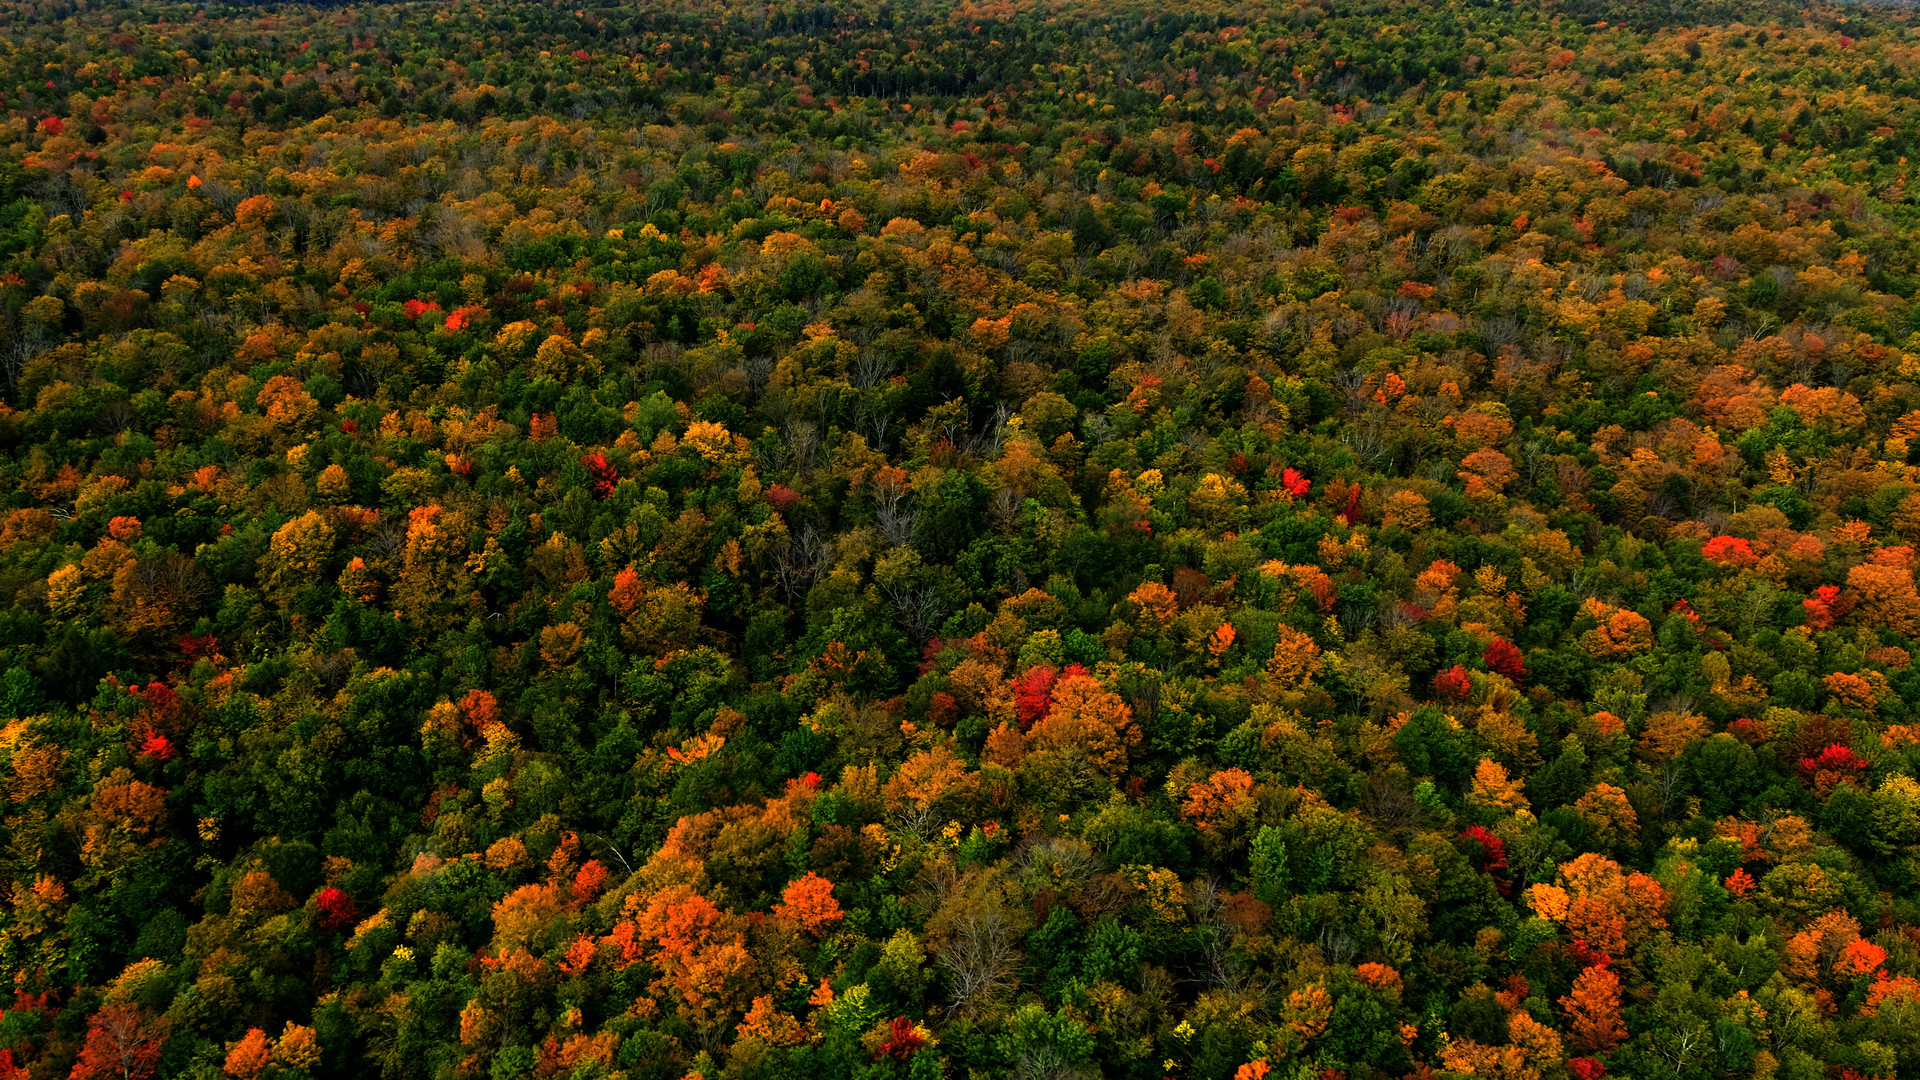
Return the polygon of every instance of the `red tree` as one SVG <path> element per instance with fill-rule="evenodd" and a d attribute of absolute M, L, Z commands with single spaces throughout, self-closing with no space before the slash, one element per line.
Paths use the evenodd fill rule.
<path fill-rule="evenodd" d="M 1844 614 L 1840 602 L 1840 588 L 1832 585 L 1824 585 L 1817 588 L 1814 597 L 1802 601 L 1807 627 L 1813 630 L 1824 630 L 1833 627 L 1836 616 Z"/>
<path fill-rule="evenodd" d="M 904 1061 L 910 1058 L 926 1045 L 926 1039 L 921 1035 L 912 1021 L 904 1017 L 898 1017 L 890 1022 L 887 1040 L 882 1047 L 881 1054 L 896 1060 Z"/>
<path fill-rule="evenodd" d="M 1460 834 L 1459 838 L 1479 845 L 1482 850 L 1481 869 L 1494 879 L 1503 896 L 1511 890 L 1511 883 L 1508 879 L 1509 862 L 1503 841 L 1484 827 L 1476 824 L 1469 827 Z"/>
<path fill-rule="evenodd" d="M 1469 676 L 1463 665 L 1456 665 L 1449 670 L 1434 676 L 1434 688 L 1438 696 L 1464 700 L 1471 694 L 1472 688 Z"/>
<path fill-rule="evenodd" d="M 1758 563 L 1758 557 L 1752 550 L 1750 542 L 1742 538 L 1727 536 L 1721 536 L 1708 541 L 1701 550 L 1704 557 L 1718 564 L 1739 567 L 1749 567 Z"/>
<path fill-rule="evenodd" d="M 1492 671 L 1507 677 L 1517 683 L 1525 677 L 1526 669 L 1522 655 L 1516 646 L 1504 639 L 1496 638 L 1483 654 L 1483 660 Z"/>
<path fill-rule="evenodd" d="M 1039 664 L 1014 680 L 1012 685 L 1020 729 L 1025 731 L 1046 714 L 1051 705 L 1051 694 L 1057 673 L 1049 666 Z"/>
<path fill-rule="evenodd" d="M 1351 526 L 1359 521 L 1362 515 L 1361 500 L 1361 487 L 1357 482 L 1348 487 L 1345 503 L 1338 515 L 1344 524 Z"/>
<path fill-rule="evenodd" d="M 580 461 L 593 478 L 592 489 L 597 498 L 606 498 L 612 494 L 620 479 L 618 472 L 608 461 L 604 453 L 599 451 L 593 451 L 583 456 Z"/>
<path fill-rule="evenodd" d="M 164 1019 L 150 1020 L 141 1006 L 130 1002 L 105 1006 L 92 1017 L 84 1045 L 70 1075 L 75 1080 L 144 1080 L 154 1074 L 166 1036 L 167 1023 Z"/>
<path fill-rule="evenodd" d="M 315 906 L 320 913 L 321 928 L 332 931 L 351 927 L 357 920 L 357 908 L 350 896 L 336 887 L 329 886 L 321 890 L 315 900 Z"/>

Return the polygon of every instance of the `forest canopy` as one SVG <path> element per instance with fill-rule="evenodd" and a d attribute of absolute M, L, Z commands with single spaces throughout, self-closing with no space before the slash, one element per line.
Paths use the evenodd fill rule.
<path fill-rule="evenodd" d="M 1920 192 L 1920 29 L 1907 6 L 1615 2 L 1022 3 L 229 5 L 41 0 L 0 4 L 0 778 L 0 1078 L 501 1080 L 1377 1078 L 1862 1080 L 1920 1076 Z"/>

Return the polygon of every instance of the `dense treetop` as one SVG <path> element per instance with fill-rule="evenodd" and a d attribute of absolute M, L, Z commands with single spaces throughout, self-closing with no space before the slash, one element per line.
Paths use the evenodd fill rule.
<path fill-rule="evenodd" d="M 1883 1078 L 1920 1075 L 1920 591 L 1920 207 L 1907 189 L 1920 139 L 1920 30 L 1903 7 L 1569 3 L 714 5 L 459 3 L 319 7 L 64 3 L 0 4 L 0 969 L 0 1077 L 388 1077 L 396 1080 L 1083 1077 Z"/>

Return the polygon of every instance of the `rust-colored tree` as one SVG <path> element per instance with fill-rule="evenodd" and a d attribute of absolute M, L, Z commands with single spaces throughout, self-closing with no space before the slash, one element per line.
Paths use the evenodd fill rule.
<path fill-rule="evenodd" d="M 1142 739 L 1129 706 L 1080 665 L 1070 665 L 1060 676 L 1053 687 L 1053 705 L 1045 718 L 1036 723 L 1029 734 L 1028 751 L 1084 755 L 1094 768 L 1112 778 L 1124 774 L 1131 748 Z"/>
<path fill-rule="evenodd" d="M 1559 1002 L 1568 1024 L 1567 1030 L 1575 1047 L 1589 1053 L 1607 1053 L 1624 1042 L 1628 1033 L 1622 1019 L 1620 998 L 1621 986 L 1619 978 L 1608 966 L 1596 964 L 1583 968 L 1576 977 L 1569 994 L 1560 998 Z"/>
<path fill-rule="evenodd" d="M 71 1073 L 72 1080 L 145 1080 L 155 1075 L 170 1025 L 165 1018 L 150 1018 L 143 1007 L 133 1002 L 104 1005 L 90 1020 L 84 1044 Z"/>
<path fill-rule="evenodd" d="M 1913 549 L 1902 546 L 1875 551 L 1867 562 L 1849 569 L 1846 598 L 1852 602 L 1854 617 L 1868 627 L 1886 627 L 1909 636 L 1920 635 L 1920 594 L 1915 588 Z"/>

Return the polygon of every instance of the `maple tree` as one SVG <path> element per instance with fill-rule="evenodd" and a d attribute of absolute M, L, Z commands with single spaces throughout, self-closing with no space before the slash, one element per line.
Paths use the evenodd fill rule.
<path fill-rule="evenodd" d="M 781 901 L 772 909 L 776 917 L 794 924 L 810 934 L 820 935 L 842 920 L 844 913 L 833 896 L 833 884 L 811 872 L 787 885 L 783 892 Z"/>
<path fill-rule="evenodd" d="M 1591 1054 L 1611 1051 L 1626 1039 L 1628 1033 L 1621 1018 L 1620 979 L 1606 964 L 1594 964 L 1583 967 L 1574 979 L 1571 990 L 1558 1001 L 1567 1019 L 1571 1041 L 1575 1048 Z"/>
<path fill-rule="evenodd" d="M 133 1002 L 104 1005 L 89 1021 L 85 1041 L 70 1074 L 78 1080 L 142 1080 L 155 1075 L 167 1035 L 167 1021 L 149 1017 L 143 1007 Z"/>
<path fill-rule="evenodd" d="M 1132 710 L 1118 695 L 1105 688 L 1091 673 L 1075 665 L 1062 672 L 1052 691 L 1052 704 L 1046 715 L 1031 728 L 1029 743 L 1036 751 L 1084 754 L 1094 767 L 1109 776 L 1118 776 L 1125 768 L 1130 747 L 1139 741 L 1140 733 L 1133 721 Z"/>

